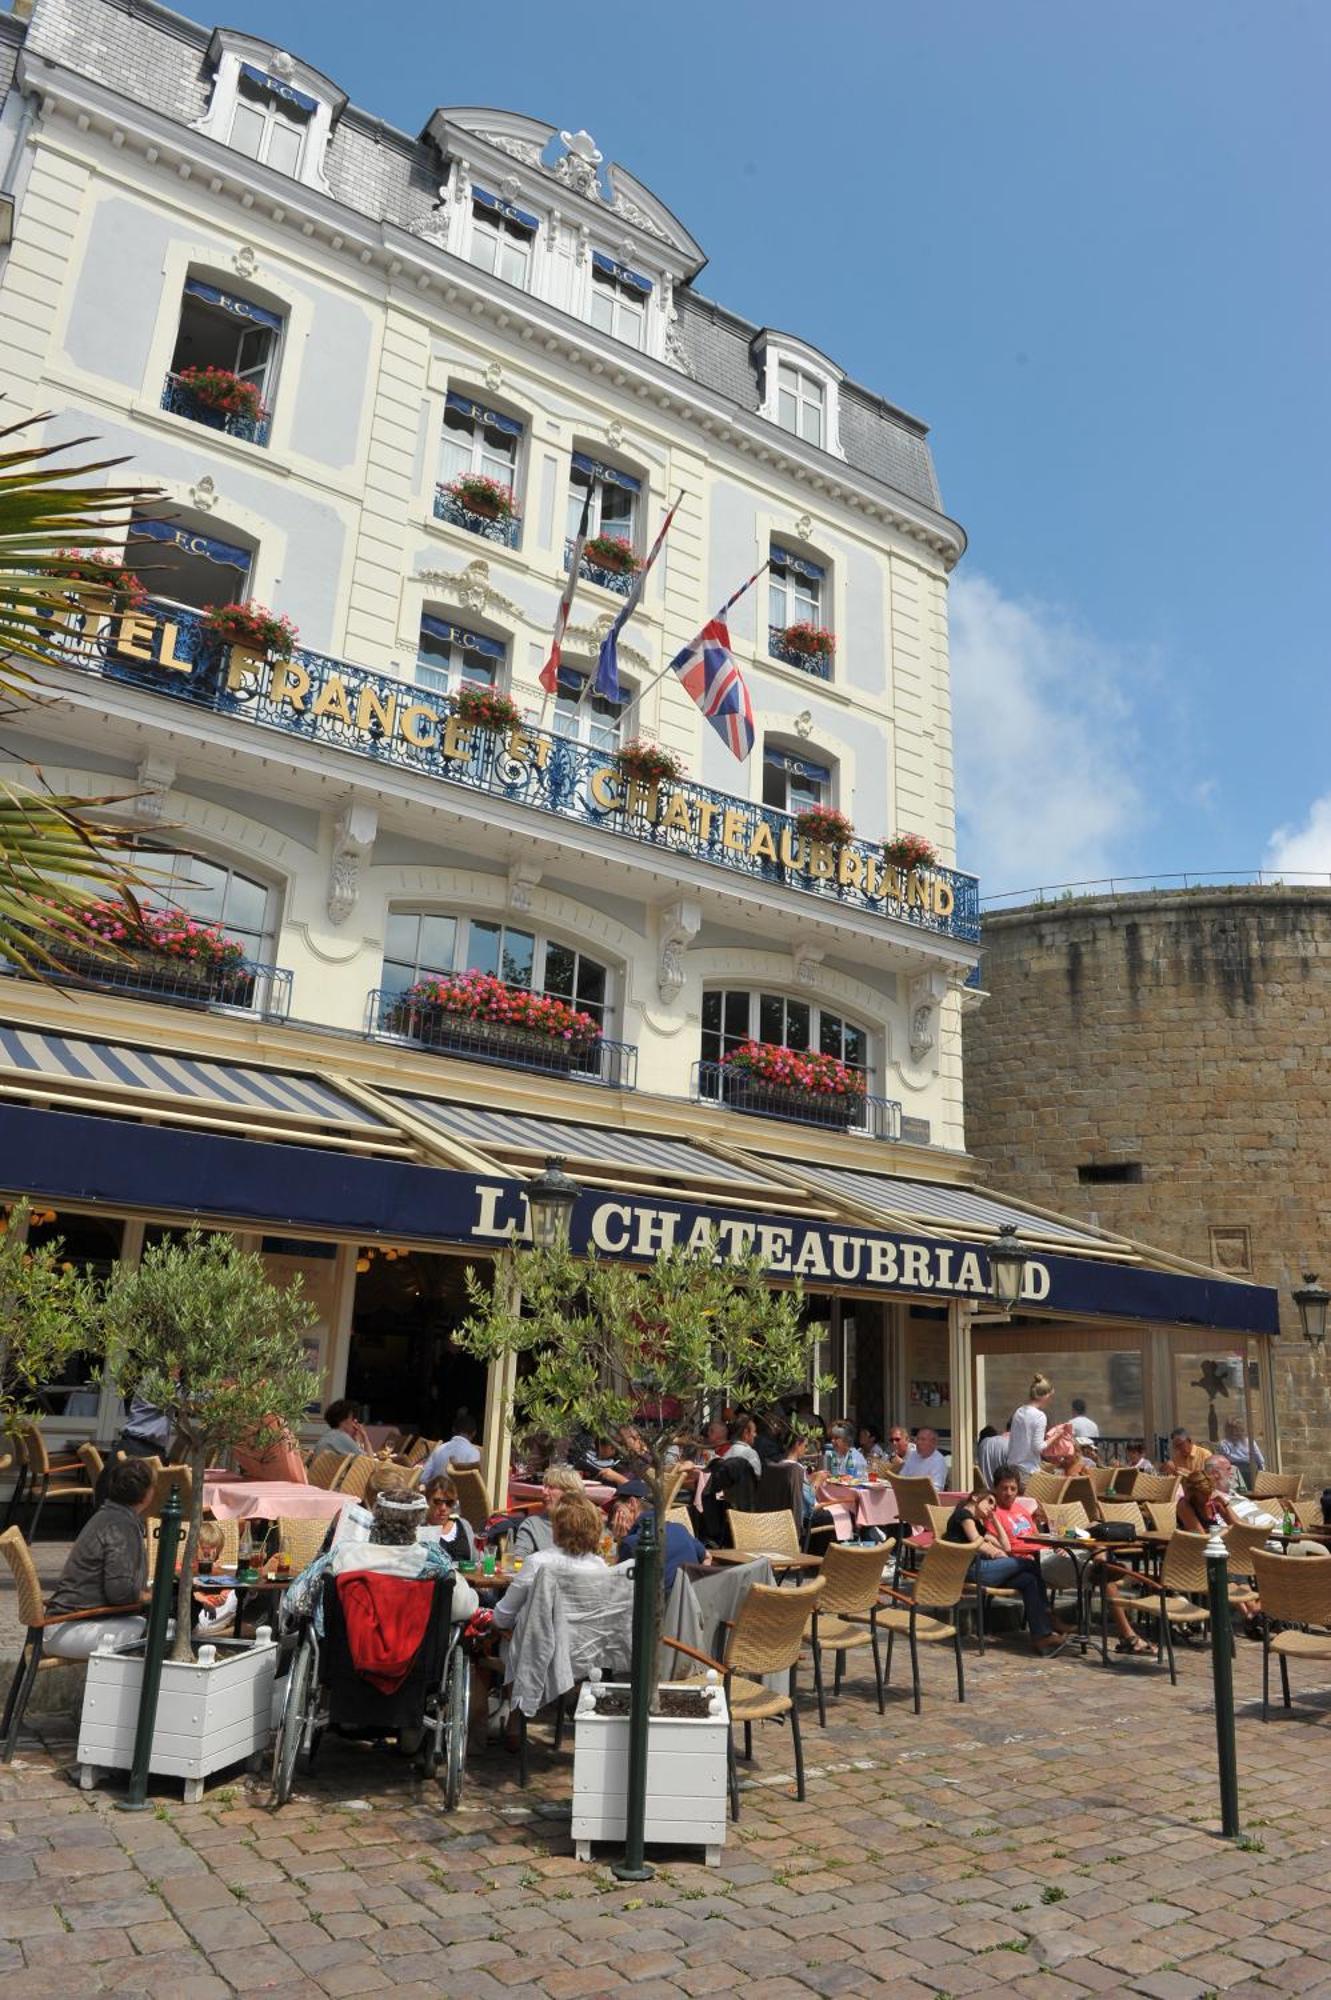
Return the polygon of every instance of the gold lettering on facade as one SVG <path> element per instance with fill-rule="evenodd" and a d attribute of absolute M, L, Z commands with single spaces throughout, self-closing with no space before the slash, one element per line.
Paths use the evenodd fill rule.
<path fill-rule="evenodd" d="M 748 852 L 751 859 L 760 859 L 775 863 L 777 859 L 776 847 L 771 828 L 765 820 L 759 820 L 756 824 L 749 845 Z"/>
<path fill-rule="evenodd" d="M 941 918 L 946 918 L 952 915 L 955 905 L 955 898 L 952 886 L 941 877 L 934 877 L 932 881 L 934 913 Z"/>
<path fill-rule="evenodd" d="M 144 617 L 128 615 L 121 619 L 116 640 L 116 649 L 136 659 L 150 663 L 154 660 L 153 643 L 156 633 L 154 621 Z"/>
<path fill-rule="evenodd" d="M 288 702 L 296 713 L 302 713 L 307 704 L 312 679 L 305 668 L 290 662 L 281 662 L 275 669 L 272 675 L 269 692 L 273 699 L 279 703 Z"/>
<path fill-rule="evenodd" d="M 793 829 L 789 827 L 783 827 L 780 842 L 780 860 L 785 867 L 793 870 L 802 866 L 801 844 Z"/>
<path fill-rule="evenodd" d="M 365 683 L 358 689 L 355 716 L 355 726 L 361 733 L 374 734 L 376 729 L 390 736 L 396 728 L 397 695 L 381 696 L 372 684 Z"/>
<path fill-rule="evenodd" d="M 745 815 L 742 809 L 733 807 L 724 809 L 722 829 L 722 845 L 725 850 L 743 854 L 746 848 L 745 829 Z"/>
<path fill-rule="evenodd" d="M 878 855 L 870 853 L 867 858 L 865 882 L 865 894 L 872 899 L 876 899 L 884 893 L 883 870 Z"/>
<path fill-rule="evenodd" d="M 921 878 L 917 872 L 912 871 L 907 880 L 907 907 L 927 910 L 930 902 L 930 886 L 927 880 Z"/>
<path fill-rule="evenodd" d="M 589 779 L 589 790 L 596 806 L 603 811 L 621 810 L 624 802 L 617 773 L 610 768 L 601 768 L 592 772 Z"/>
<path fill-rule="evenodd" d="M 712 826 L 721 808 L 709 801 L 701 800 L 698 804 L 698 829 L 697 836 L 700 843 L 705 846 L 710 843 Z"/>
<path fill-rule="evenodd" d="M 169 671 L 191 673 L 193 664 L 190 660 L 181 658 L 176 651 L 178 628 L 176 623 L 163 620 L 158 637 L 157 663 Z"/>
<path fill-rule="evenodd" d="M 844 846 L 838 854 L 837 878 L 841 887 L 863 888 L 865 869 L 865 857 L 856 849 Z"/>
<path fill-rule="evenodd" d="M 435 711 L 421 704 L 411 704 L 402 710 L 399 719 L 399 733 L 415 747 L 426 749 L 437 747 L 437 731 L 439 718 Z M 457 755 L 456 751 L 450 753 L 445 746 L 445 755 Z"/>
<path fill-rule="evenodd" d="M 836 867 L 834 852 L 826 842 L 814 842 L 806 865 L 816 880 L 828 880 L 833 877 Z"/>
<path fill-rule="evenodd" d="M 445 722 L 441 754 L 447 759 L 466 759 L 470 754 L 473 741 L 473 726 L 455 715 Z M 433 716 L 433 720 L 437 722 L 439 717 Z"/>
<path fill-rule="evenodd" d="M 677 791 L 669 794 L 665 802 L 665 809 L 662 815 L 662 824 L 668 830 L 679 830 L 689 836 L 692 832 L 692 819 L 688 798 L 682 793 Z"/>
<path fill-rule="evenodd" d="M 340 674 L 330 674 L 324 682 L 313 703 L 311 712 L 316 717 L 331 716 L 349 728 L 353 726 L 353 721 L 348 693 Z"/>

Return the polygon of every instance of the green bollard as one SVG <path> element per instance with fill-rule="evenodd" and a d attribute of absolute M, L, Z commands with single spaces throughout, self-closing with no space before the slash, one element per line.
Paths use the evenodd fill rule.
<path fill-rule="evenodd" d="M 625 1851 L 623 1861 L 613 1864 L 613 1874 L 622 1881 L 639 1882 L 653 1879 L 654 1871 L 644 1858 L 650 1709 L 657 1677 L 656 1634 L 657 1579 L 661 1553 L 654 1507 L 642 1515 L 634 1562 L 634 1584 Z"/>
<path fill-rule="evenodd" d="M 179 1487 L 173 1481 L 162 1510 L 155 1575 L 145 1643 L 144 1664 L 133 1757 L 127 1796 L 116 1803 L 121 1811 L 147 1810 L 146 1790 L 167 1636 L 176 1590 L 175 1555 L 182 1517 Z"/>
<path fill-rule="evenodd" d="M 1237 1838 L 1240 1831 L 1232 1668 L 1231 1612 L 1228 1597 L 1227 1554 L 1222 1535 L 1213 1527 L 1205 1552 L 1207 1570 L 1215 1712 L 1223 1837 Z"/>

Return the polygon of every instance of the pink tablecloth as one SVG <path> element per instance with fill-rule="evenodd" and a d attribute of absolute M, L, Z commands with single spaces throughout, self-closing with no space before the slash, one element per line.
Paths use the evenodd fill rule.
<path fill-rule="evenodd" d="M 854 1528 L 869 1526 L 884 1527 L 896 1523 L 899 1518 L 895 1495 L 888 1484 L 860 1487 L 844 1480 L 827 1480 L 823 1488 L 823 1500 L 833 1515 L 839 1540 L 849 1539 Z"/>
<path fill-rule="evenodd" d="M 508 1505 L 534 1500 L 544 1500 L 544 1486 L 538 1482 L 522 1481 L 510 1479 L 508 1489 Z M 607 1484 L 583 1481 L 583 1489 L 585 1496 L 598 1506 L 605 1506 L 613 1499 L 615 1490 Z"/>
<path fill-rule="evenodd" d="M 316 1486 L 280 1481 L 252 1481 L 230 1478 L 220 1481 L 204 1481 L 204 1505 L 218 1519 L 334 1518 L 351 1498 Z"/>

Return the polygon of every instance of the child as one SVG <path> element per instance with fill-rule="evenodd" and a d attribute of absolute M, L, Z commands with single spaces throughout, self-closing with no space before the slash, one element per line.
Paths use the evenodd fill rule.
<path fill-rule="evenodd" d="M 234 1623 L 237 1606 L 236 1594 L 233 1589 L 212 1590 L 202 1587 L 204 1564 L 209 1568 L 220 1565 L 225 1545 L 225 1535 L 222 1525 L 215 1521 L 203 1521 L 200 1526 L 197 1550 L 195 1582 L 192 1597 L 195 1619 L 194 1638 L 207 1639 L 223 1629 L 230 1630 Z"/>

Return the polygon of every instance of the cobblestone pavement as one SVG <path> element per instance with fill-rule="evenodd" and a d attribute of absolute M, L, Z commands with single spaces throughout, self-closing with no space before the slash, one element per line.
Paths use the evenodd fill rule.
<path fill-rule="evenodd" d="M 1331 1766 L 1331 1687 L 1296 1665 L 1306 1704 L 1263 1727 L 1256 1707 L 1261 1649 L 1240 1641 L 1237 1669 L 1244 1842 L 1219 1840 L 1207 1653 L 1183 1649 L 1177 1690 L 1150 1666 L 1102 1667 L 1074 1656 L 1038 1663 L 1015 1644 L 967 1655 L 968 1703 L 956 1705 L 948 1656 L 926 1657 L 923 1717 L 896 1691 L 884 1720 L 852 1681 L 823 1733 L 807 1708 L 808 1801 L 794 1801 L 788 1729 L 768 1724 L 756 1732 L 756 1761 L 719 1871 L 667 1856 L 650 1884 L 620 1886 L 605 1865 L 579 1866 L 568 1841 L 569 1752 L 553 1753 L 544 1723 L 534 1735 L 532 1787 L 519 1790 L 514 1762 L 497 1748 L 471 1762 L 462 1810 L 452 1816 L 394 1755 L 329 1741 L 291 1806 L 274 1815 L 259 1782 L 217 1784 L 200 1806 L 183 1807 L 177 1785 L 155 1783 L 153 1811 L 134 1816 L 114 1810 L 115 1787 L 80 1795 L 71 1776 L 73 1740 L 51 1733 L 0 1774 L 0 1976 L 16 1997 L 110 1993 L 201 2000 L 271 1989 L 312 2000 L 391 1989 L 399 2000 L 497 1996 L 703 1995 L 759 1988 L 763 2000 L 860 1993 L 904 2000 L 996 1993 L 1076 2000 L 1089 1993 L 1138 1993 L 1163 1999 L 1331 1992 L 1331 1921 L 1324 1822 Z"/>

